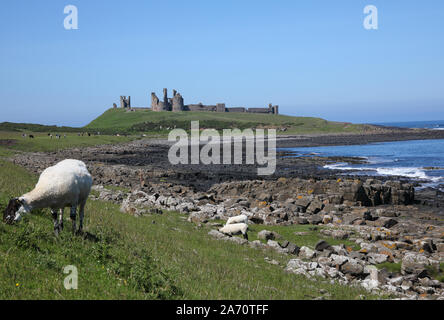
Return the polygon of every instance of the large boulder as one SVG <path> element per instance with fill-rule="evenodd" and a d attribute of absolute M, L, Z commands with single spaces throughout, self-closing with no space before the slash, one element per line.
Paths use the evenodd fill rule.
<path fill-rule="evenodd" d="M 383 227 L 388 229 L 393 227 L 394 226 L 398 223 L 398 221 L 392 218 L 384 217 L 380 217 L 382 218 L 379 218 L 371 224 L 377 227 Z"/>
<path fill-rule="evenodd" d="M 333 266 L 338 268 L 345 264 L 349 259 L 347 256 L 343 255 L 332 254 L 330 257 L 331 261 L 331 263 Z"/>
<path fill-rule="evenodd" d="M 218 239 L 222 239 L 229 238 L 224 234 L 222 233 L 217 230 L 212 230 L 207 234 Z"/>
<path fill-rule="evenodd" d="M 301 196 L 300 198 L 299 196 L 295 202 L 295 205 L 299 208 L 298 212 L 302 212 L 302 213 L 306 212 L 306 211 L 312 200 L 312 197 L 306 196 Z"/>
<path fill-rule="evenodd" d="M 414 201 L 414 187 L 410 184 L 403 184 L 397 181 L 390 181 L 383 183 L 377 180 L 369 179 L 364 183 L 360 181 L 346 182 L 341 182 L 339 185 L 339 192 L 345 201 L 358 202 L 365 206 L 374 206 L 387 204 L 402 205 L 412 204 Z"/>
<path fill-rule="evenodd" d="M 271 231 L 265 230 L 263 230 L 259 232 L 257 236 L 258 238 L 259 239 L 268 241 L 269 240 L 274 240 L 280 238 L 280 236 L 276 233 Z"/>
<path fill-rule="evenodd" d="M 306 210 L 308 213 L 312 214 L 316 214 L 322 210 L 324 206 L 324 204 L 318 199 L 316 199 L 312 201 Z M 322 217 L 320 221 L 321 223 L 322 221 Z"/>
<path fill-rule="evenodd" d="M 273 200 L 273 196 L 271 194 L 267 193 L 261 193 L 256 199 L 259 201 L 264 201 L 268 203 L 272 202 Z"/>
<path fill-rule="evenodd" d="M 353 276 L 359 276 L 364 273 L 364 268 L 362 264 L 358 263 L 357 261 L 353 259 L 349 259 L 346 263 L 341 266 L 341 271 L 346 274 L 350 274 Z"/>
<path fill-rule="evenodd" d="M 331 235 L 332 237 L 336 239 L 340 239 L 343 240 L 348 238 L 350 234 L 349 232 L 342 230 L 334 230 Z"/>
<path fill-rule="evenodd" d="M 320 251 L 326 250 L 327 249 L 331 249 L 330 243 L 329 245 L 325 240 L 319 240 L 316 245 L 315 248 L 315 250 Z"/>
<path fill-rule="evenodd" d="M 385 254 L 374 253 L 370 253 L 366 255 L 369 263 L 374 264 L 380 264 L 385 262 L 388 261 L 389 257 L 389 256 Z"/>
<path fill-rule="evenodd" d="M 364 204 L 368 203 L 368 199 L 364 189 L 363 187 L 363 183 L 360 181 L 356 181 L 352 182 L 340 182 L 339 187 L 339 191 L 343 199 L 347 201 L 357 202 L 359 201 L 363 203 Z"/>
<path fill-rule="evenodd" d="M 403 205 L 412 204 L 414 201 L 414 189 L 413 185 L 407 183 L 403 184 L 401 182 L 397 181 L 389 181 L 384 184 L 391 187 L 391 204 L 399 205 Z"/>
<path fill-rule="evenodd" d="M 367 203 L 364 204 L 370 206 L 375 206 L 380 205 L 389 204 L 391 200 L 390 196 L 391 194 L 390 192 L 391 190 L 389 186 L 386 186 L 379 183 L 374 183 L 374 180 L 367 180 L 365 184 L 363 186 L 367 199 Z"/>
<path fill-rule="evenodd" d="M 194 212 L 189 215 L 187 219 L 188 222 L 199 223 L 204 223 L 208 221 L 208 219 L 206 215 L 199 211 L 200 212 Z"/>
<path fill-rule="evenodd" d="M 413 274 L 419 277 L 424 277 L 428 275 L 428 268 L 431 264 L 429 259 L 425 255 L 421 254 L 412 253 L 408 253 L 402 258 L 401 271 L 402 275 Z"/>
<path fill-rule="evenodd" d="M 268 246 L 274 249 L 281 249 L 281 247 L 277 241 L 272 240 L 268 240 L 267 243 Z"/>
<path fill-rule="evenodd" d="M 300 248 L 295 244 L 290 242 L 286 247 L 286 248 L 290 254 L 297 255 L 299 254 L 300 250 Z"/>
<path fill-rule="evenodd" d="M 302 248 L 301 246 L 299 253 L 299 257 L 303 258 L 304 259 L 313 259 L 311 258 L 315 257 L 316 253 L 315 251 L 305 246 L 303 246 Z"/>
<path fill-rule="evenodd" d="M 323 217 L 319 214 L 314 214 L 312 215 L 307 217 L 307 220 L 310 224 L 315 225 L 321 224 L 323 220 Z"/>

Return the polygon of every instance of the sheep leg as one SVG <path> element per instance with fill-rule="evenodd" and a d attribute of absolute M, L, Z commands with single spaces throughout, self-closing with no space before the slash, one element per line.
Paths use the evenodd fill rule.
<path fill-rule="evenodd" d="M 55 210 L 51 209 L 52 219 L 53 217 L 54 228 L 54 232 L 57 237 L 59 233 L 59 224 L 57 218 L 57 212 Z"/>
<path fill-rule="evenodd" d="M 71 208 L 70 214 L 70 218 L 72 222 L 72 232 L 75 233 L 76 231 L 76 216 L 77 206 L 73 205 Z"/>
<path fill-rule="evenodd" d="M 82 202 L 80 205 L 79 212 L 79 226 L 78 233 L 81 233 L 83 230 L 84 211 L 85 206 L 86 202 Z"/>
<path fill-rule="evenodd" d="M 63 220 L 64 208 L 61 208 L 59 211 L 59 227 L 60 231 L 63 230 L 64 225 L 63 224 Z"/>
<path fill-rule="evenodd" d="M 248 240 L 248 234 L 245 232 L 243 235 L 244 239 Z"/>

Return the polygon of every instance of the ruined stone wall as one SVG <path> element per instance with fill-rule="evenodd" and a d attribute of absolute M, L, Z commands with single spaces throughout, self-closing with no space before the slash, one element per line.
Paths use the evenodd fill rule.
<path fill-rule="evenodd" d="M 249 108 L 247 111 L 247 112 L 252 113 L 271 113 L 269 108 Z"/>
<path fill-rule="evenodd" d="M 271 114 L 278 114 L 278 106 L 273 106 L 270 104 L 268 108 L 249 108 L 247 111 L 247 112 L 252 113 Z"/>
<path fill-rule="evenodd" d="M 216 106 L 212 105 L 195 104 L 191 104 L 186 106 L 186 110 L 191 111 L 196 111 L 211 112 L 215 112 L 216 110 Z"/>

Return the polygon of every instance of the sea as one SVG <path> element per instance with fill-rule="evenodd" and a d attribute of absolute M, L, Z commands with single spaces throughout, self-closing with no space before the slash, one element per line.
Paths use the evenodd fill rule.
<path fill-rule="evenodd" d="M 396 122 L 376 123 L 372 123 L 372 124 L 388 126 L 396 127 L 415 128 L 422 128 L 436 130 L 444 130 L 444 120 L 437 120 L 433 121 L 423 121 L 401 122 Z"/>
<path fill-rule="evenodd" d="M 343 170 L 344 174 L 357 175 L 380 176 L 400 176 L 420 181 L 421 185 L 420 188 L 424 188 L 429 187 L 438 188 L 444 191 L 444 140 L 418 140 L 375 143 L 360 145 L 333 146 L 295 148 L 286 149 L 296 153 L 296 156 L 334 156 L 357 157 L 364 158 L 367 163 L 354 164 L 342 162 L 329 164 L 323 167 L 327 169 Z M 401 122 L 393 123 L 377 123 L 381 125 L 414 128 L 426 128 L 434 130 L 444 130 L 444 120 L 440 121 Z"/>

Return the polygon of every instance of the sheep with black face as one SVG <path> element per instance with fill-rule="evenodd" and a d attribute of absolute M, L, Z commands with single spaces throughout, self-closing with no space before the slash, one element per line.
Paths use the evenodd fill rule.
<path fill-rule="evenodd" d="M 40 176 L 35 188 L 31 191 L 17 198 L 11 199 L 4 213 L 3 218 L 5 222 L 10 224 L 20 221 L 23 215 L 30 212 L 34 209 L 47 208 L 51 209 L 54 225 L 54 230 L 57 235 L 63 228 L 63 212 L 65 207 L 71 207 L 70 217 L 72 221 L 73 233 L 76 229 L 76 223 L 77 207 L 79 207 L 79 227 L 78 231 L 81 232 L 83 227 L 84 210 L 92 185 L 92 178 L 85 165 L 82 161 L 70 159 L 66 159 L 44 170 Z M 59 216 L 57 220 L 57 211 L 59 211 Z"/>
<path fill-rule="evenodd" d="M 8 224 L 12 224 L 14 220 L 15 216 L 15 214 L 23 204 L 22 204 L 18 198 L 14 198 L 13 200 L 12 198 L 8 204 L 7 208 L 6 208 L 3 216 L 3 220 Z"/>

